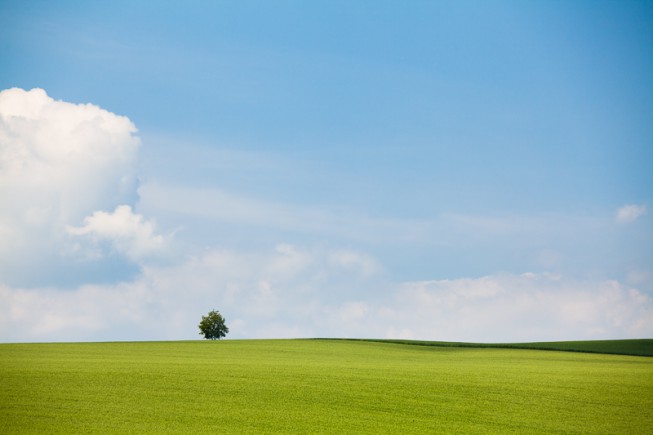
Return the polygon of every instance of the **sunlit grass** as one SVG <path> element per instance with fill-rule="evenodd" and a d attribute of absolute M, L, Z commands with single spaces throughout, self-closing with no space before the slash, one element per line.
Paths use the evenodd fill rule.
<path fill-rule="evenodd" d="M 644 357 L 530 350 L 439 347 L 336 340 L 231 340 L 184 342 L 55 344 L 0 344 L 0 433 L 51 432 L 79 433 L 100 432 L 344 433 L 493 432 L 531 432 L 652 433 L 653 385 L 653 359 Z"/>

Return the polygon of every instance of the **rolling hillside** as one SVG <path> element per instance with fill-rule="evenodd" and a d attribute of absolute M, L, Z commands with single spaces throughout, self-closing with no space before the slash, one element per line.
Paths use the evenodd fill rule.
<path fill-rule="evenodd" d="M 348 339 L 356 340 L 426 346 L 447 347 L 488 348 L 521 349 L 544 350 L 564 351 L 594 353 L 622 355 L 645 356 L 653 356 L 653 339 L 598 340 L 586 341 L 531 342 L 523 343 L 479 343 L 435 341 L 368 339 Z"/>
<path fill-rule="evenodd" d="M 0 344 L 0 433 L 345 433 L 488 433 L 524 432 L 653 433 L 650 411 L 653 407 L 653 359 L 647 357 L 515 349 L 401 345 L 394 343 L 340 340 L 228 340 L 224 341 L 28 344 Z"/>

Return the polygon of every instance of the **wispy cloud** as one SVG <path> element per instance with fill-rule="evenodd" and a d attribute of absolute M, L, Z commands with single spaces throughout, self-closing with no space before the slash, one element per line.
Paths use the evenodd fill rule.
<path fill-rule="evenodd" d="M 647 210 L 646 205 L 642 204 L 641 205 L 633 204 L 628 205 L 624 205 L 618 209 L 615 215 L 615 219 L 617 223 L 630 223 L 635 221 L 642 216 L 645 215 Z"/>
<path fill-rule="evenodd" d="M 304 233 L 315 233 L 345 237 L 353 240 L 374 241 L 400 241 L 423 240 L 432 229 L 432 224 L 428 221 L 386 218 L 367 216 L 351 210 L 338 211 L 332 208 L 297 204 L 268 200 L 230 192 L 219 188 L 203 188 L 168 185 L 151 182 L 142 185 L 139 190 L 141 207 L 153 213 L 173 213 L 202 218 L 209 218 L 217 222 L 241 224 Z"/>

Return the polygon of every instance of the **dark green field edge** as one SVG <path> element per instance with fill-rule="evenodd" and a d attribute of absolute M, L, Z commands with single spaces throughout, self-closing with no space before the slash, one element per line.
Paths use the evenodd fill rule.
<path fill-rule="evenodd" d="M 439 347 L 480 348 L 521 349 L 576 352 L 622 355 L 641 356 L 645 356 L 649 357 L 653 356 L 653 339 L 596 340 L 588 341 L 531 342 L 525 343 L 478 343 L 412 340 L 378 339 L 348 339 L 327 339 L 332 340 L 365 341 L 370 342 Z"/>

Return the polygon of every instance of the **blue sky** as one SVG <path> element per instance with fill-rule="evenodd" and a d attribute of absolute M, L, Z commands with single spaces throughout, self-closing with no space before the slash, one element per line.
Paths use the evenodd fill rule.
<path fill-rule="evenodd" d="M 198 319 L 212 308 L 221 309 L 235 338 L 315 336 L 363 336 L 453 340 L 496 341 L 645 337 L 653 335 L 653 122 L 653 3 L 642 1 L 579 1 L 571 2 L 471 1 L 159 2 L 2 1 L 0 7 L 0 114 L 0 241 L 0 341 L 196 339 Z"/>

